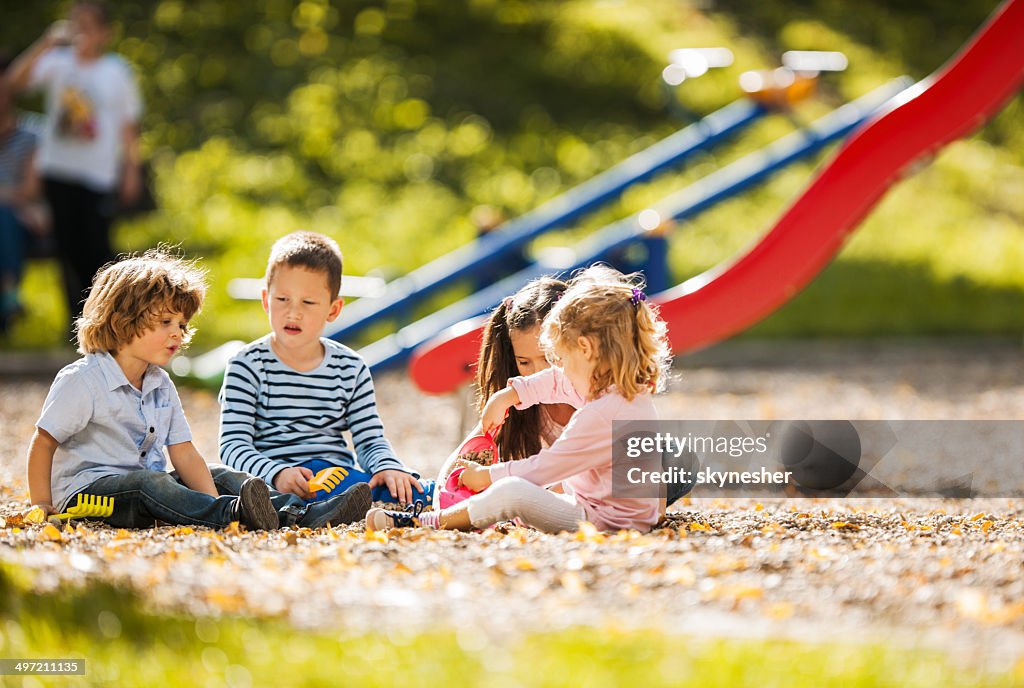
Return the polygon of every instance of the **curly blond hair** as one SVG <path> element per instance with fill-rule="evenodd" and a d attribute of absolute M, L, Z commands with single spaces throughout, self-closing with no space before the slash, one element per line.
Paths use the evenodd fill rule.
<path fill-rule="evenodd" d="M 539 344 L 546 353 L 556 348 L 575 350 L 579 336 L 590 338 L 595 350 L 597 364 L 591 380 L 591 398 L 596 398 L 613 386 L 626 400 L 631 400 L 641 393 L 659 391 L 664 388 L 671 362 L 671 352 L 667 337 L 667 326 L 659 316 L 657 308 L 642 295 L 643 281 L 639 273 L 625 275 L 607 266 L 598 264 L 579 272 L 573 276 L 569 287 L 544 320 Z"/>
<path fill-rule="evenodd" d="M 76 321 L 78 352 L 82 354 L 104 352 L 115 353 L 152 327 L 163 313 L 181 313 L 187 323 L 200 311 L 206 290 L 205 272 L 192 263 L 170 253 L 164 247 L 147 251 L 141 255 L 131 255 L 104 267 L 97 273 L 80 317 Z M 192 327 L 186 327 L 182 341 L 183 349 L 194 334 Z"/>

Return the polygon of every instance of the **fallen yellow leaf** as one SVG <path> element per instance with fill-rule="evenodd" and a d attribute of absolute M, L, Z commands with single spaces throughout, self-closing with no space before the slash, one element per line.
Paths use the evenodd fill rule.
<path fill-rule="evenodd" d="M 606 539 L 604 534 L 595 527 L 592 523 L 585 521 L 581 521 L 574 539 L 578 541 L 600 543 L 604 543 Z"/>
<path fill-rule="evenodd" d="M 47 516 L 45 510 L 38 506 L 32 506 L 24 515 L 24 521 L 28 523 L 40 524 L 47 520 Z"/>
<path fill-rule="evenodd" d="M 981 525 L 982 532 L 987 534 L 994 524 L 992 520 L 985 520 Z"/>
<path fill-rule="evenodd" d="M 735 600 L 750 599 L 759 599 L 763 597 L 764 593 L 763 589 L 759 586 L 738 584 L 739 585 L 730 586 L 725 589 L 725 595 L 731 597 Z"/>
<path fill-rule="evenodd" d="M 45 541 L 62 542 L 63 538 L 59 529 L 52 524 L 47 523 L 40 533 L 39 535 L 39 539 Z"/>
<path fill-rule="evenodd" d="M 389 539 L 387 532 L 382 530 L 366 530 L 364 534 L 364 541 L 370 542 L 387 543 Z"/>
<path fill-rule="evenodd" d="M 788 602 L 777 602 L 768 606 L 765 610 L 765 614 L 770 618 L 778 620 L 782 620 L 790 618 L 794 613 L 795 609 L 793 604 Z"/>

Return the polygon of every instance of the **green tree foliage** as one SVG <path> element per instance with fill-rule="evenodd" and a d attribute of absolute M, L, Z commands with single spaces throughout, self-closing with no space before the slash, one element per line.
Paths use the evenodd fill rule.
<path fill-rule="evenodd" d="M 257 305 L 232 302 L 223 287 L 231 277 L 258 275 L 272 240 L 293 229 L 308 228 L 335 236 L 346 254 L 346 273 L 399 275 L 474 238 L 473 210 L 487 206 L 506 219 L 523 213 L 666 135 L 680 125 L 665 108 L 669 96 L 691 111 L 706 113 L 737 98 L 736 77 L 746 69 L 772 66 L 783 48 L 843 49 L 851 57 L 851 70 L 825 82 L 820 99 L 801 108 L 796 117 L 806 120 L 905 71 L 920 78 L 947 59 L 992 9 L 990 2 L 939 3 L 842 3 L 831 1 L 703 4 L 658 0 L 643 3 L 402 0 L 356 2 L 349 0 L 164 0 L 112 3 L 118 23 L 116 49 L 135 65 L 146 99 L 144 147 L 155 168 L 160 212 L 119 226 L 118 246 L 138 250 L 162 241 L 176 243 L 210 267 L 213 284 L 196 343 L 201 348 L 230 337 L 253 338 L 266 328 Z M 987 262 L 969 260 L 944 268 L 944 252 L 924 244 L 959 237 L 964 225 L 982 226 L 1002 256 L 1022 257 L 1022 207 L 1002 190 L 1021 180 L 1020 100 L 979 137 L 951 150 L 907 198 L 871 222 L 906 221 L 907 246 L 886 247 L 886 230 L 866 228 L 839 261 L 840 268 L 807 291 L 808 298 L 764 324 L 770 334 L 848 334 L 951 331 L 1018 332 L 1024 324 L 1024 277 L 1013 265 L 994 272 Z M 805 166 L 682 227 L 673 245 L 672 268 L 680 280 L 727 257 L 765 227 L 808 178 Z M 773 118 L 737 143 L 698 160 L 690 169 L 629 192 L 621 202 L 570 230 L 568 239 L 637 209 L 721 164 L 793 129 L 784 118 Z M 667 94 L 658 79 L 668 50 L 685 45 L 729 45 L 737 55 L 736 63 Z M 61 318 L 46 285 L 55 275 L 52 266 L 34 266 L 27 283 L 33 316 L 16 331 L 16 341 L 33 346 L 50 342 Z M 67 3 L 42 0 L 20 7 L 16 20 L 0 26 L 0 44 L 18 50 L 66 10 Z M 923 316 L 912 295 L 903 310 L 918 314 L 897 328 L 880 308 L 906 275 L 952 305 Z M 852 310 L 855 317 L 831 322 L 816 312 L 825 302 Z M 994 311 L 976 312 L 991 290 L 1007 290 Z M 922 195 L 939 228 L 917 220 Z M 924 29 L 942 24 L 938 40 Z"/>

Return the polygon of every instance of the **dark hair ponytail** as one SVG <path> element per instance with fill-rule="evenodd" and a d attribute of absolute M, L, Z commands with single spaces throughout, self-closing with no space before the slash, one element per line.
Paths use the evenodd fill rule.
<path fill-rule="evenodd" d="M 544 277 L 530 282 L 511 297 L 505 299 L 492 313 L 484 329 L 477 374 L 478 409 L 482 411 L 490 396 L 506 387 L 509 378 L 519 375 L 511 339 L 511 332 L 528 330 L 540 324 L 568 286 L 559 279 Z M 510 409 L 508 417 L 495 437 L 502 460 L 516 460 L 529 457 L 541 450 L 542 411 L 538 405 L 525 410 Z"/>

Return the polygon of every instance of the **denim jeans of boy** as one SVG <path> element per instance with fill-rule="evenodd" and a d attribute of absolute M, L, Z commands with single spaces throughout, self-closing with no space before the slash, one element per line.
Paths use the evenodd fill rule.
<path fill-rule="evenodd" d="M 127 474 L 103 477 L 90 484 L 82 493 L 92 495 L 113 497 L 114 510 L 112 515 L 103 520 L 110 525 L 123 528 L 151 528 L 157 520 L 176 525 L 196 525 L 222 529 L 238 518 L 234 508 L 238 497 L 228 496 L 214 497 L 191 489 L 182 484 L 176 475 L 160 471 L 138 470 Z M 75 505 L 74 498 L 69 505 Z"/>
<path fill-rule="evenodd" d="M 250 474 L 235 470 L 225 465 L 218 464 L 208 466 L 216 487 L 220 495 L 237 495 L 243 482 L 252 477 Z M 279 513 L 281 526 L 290 525 L 289 519 L 283 514 L 283 510 L 290 506 L 303 513 L 306 502 L 301 498 L 293 494 L 279 492 L 270 487 L 271 502 Z"/>

